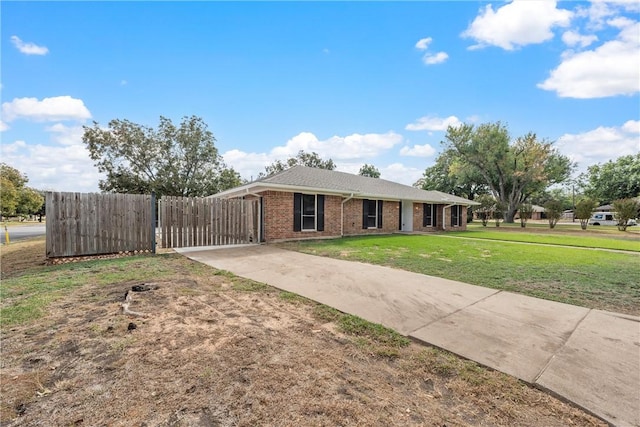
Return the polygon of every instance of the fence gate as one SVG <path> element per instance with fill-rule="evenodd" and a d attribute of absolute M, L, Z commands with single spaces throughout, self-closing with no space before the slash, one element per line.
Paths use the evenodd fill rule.
<path fill-rule="evenodd" d="M 152 208 L 154 201 L 151 195 L 81 193 L 66 192 L 47 192 L 45 200 L 46 216 L 46 257 L 60 257 L 105 254 L 133 251 L 155 251 L 155 229 L 153 217 L 155 212 Z"/>
<path fill-rule="evenodd" d="M 176 197 L 164 196 L 160 199 L 159 210 L 162 248 L 168 248 L 258 243 L 259 235 L 259 204 L 257 200 Z"/>

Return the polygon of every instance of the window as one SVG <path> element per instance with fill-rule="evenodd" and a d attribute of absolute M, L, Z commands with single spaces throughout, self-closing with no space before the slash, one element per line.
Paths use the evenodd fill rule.
<path fill-rule="evenodd" d="M 378 228 L 382 228 L 382 216 L 383 200 L 373 200 L 363 199 L 363 229 Z"/>
<path fill-rule="evenodd" d="M 424 203 L 423 206 L 423 227 L 431 227 L 435 226 L 436 212 L 436 205 Z"/>
<path fill-rule="evenodd" d="M 302 197 L 302 231 L 312 230 L 316 229 L 316 195 L 308 195 L 304 194 Z"/>
<path fill-rule="evenodd" d="M 294 216 L 293 220 L 294 226 L 294 231 L 324 231 L 324 195 L 294 193 Z"/>
<path fill-rule="evenodd" d="M 462 225 L 462 206 L 458 205 L 457 205 L 451 207 L 451 226 L 453 227 L 457 227 Z"/>

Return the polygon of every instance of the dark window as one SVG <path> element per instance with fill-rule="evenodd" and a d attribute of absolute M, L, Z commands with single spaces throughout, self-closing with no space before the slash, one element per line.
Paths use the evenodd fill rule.
<path fill-rule="evenodd" d="M 462 206 L 458 205 L 451 207 L 451 226 L 454 227 L 461 226 Z"/>
<path fill-rule="evenodd" d="M 435 209 L 435 205 L 431 204 L 425 204 L 427 203 L 423 204 L 423 227 L 431 227 L 435 225 L 434 222 L 435 215 L 434 214 Z"/>
<path fill-rule="evenodd" d="M 370 228 L 376 228 L 377 226 L 377 201 L 375 200 L 370 200 L 368 205 L 367 216 L 368 221 L 367 222 L 367 227 Z"/>
<path fill-rule="evenodd" d="M 309 195 L 303 194 L 302 199 L 302 230 L 316 230 L 316 199 L 315 195 Z"/>
<path fill-rule="evenodd" d="M 319 195 L 294 193 L 294 231 L 324 231 L 324 195 Z"/>
<path fill-rule="evenodd" d="M 374 228 L 382 228 L 382 214 L 383 200 L 373 200 L 363 199 L 363 229 Z"/>

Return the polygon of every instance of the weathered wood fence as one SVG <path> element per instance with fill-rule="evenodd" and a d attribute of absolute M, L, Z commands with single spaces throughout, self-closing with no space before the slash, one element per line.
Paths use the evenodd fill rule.
<path fill-rule="evenodd" d="M 259 201 L 252 200 L 177 197 L 163 196 L 160 201 L 159 208 L 159 216 L 162 233 L 162 247 L 167 248 L 220 245 L 258 243 L 259 217 Z"/>
<path fill-rule="evenodd" d="M 60 257 L 105 254 L 133 251 L 155 251 L 155 203 L 151 195 L 112 194 L 79 193 L 63 192 L 47 192 L 46 197 L 46 257 Z"/>

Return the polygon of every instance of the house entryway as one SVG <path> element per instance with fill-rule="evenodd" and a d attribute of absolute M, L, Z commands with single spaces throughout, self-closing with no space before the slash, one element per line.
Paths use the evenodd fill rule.
<path fill-rule="evenodd" d="M 401 214 L 401 231 L 406 232 L 413 232 L 413 201 L 402 201 L 401 206 L 402 211 Z"/>

